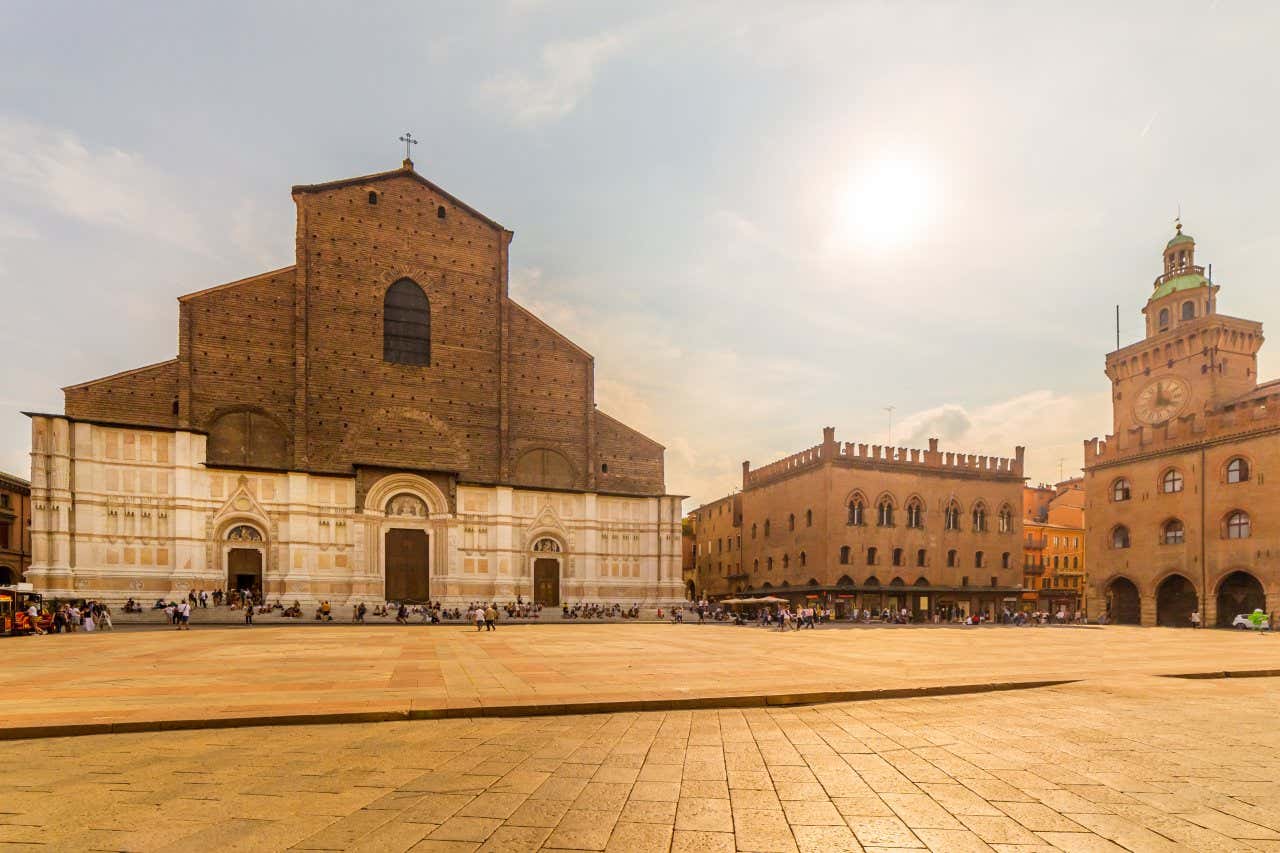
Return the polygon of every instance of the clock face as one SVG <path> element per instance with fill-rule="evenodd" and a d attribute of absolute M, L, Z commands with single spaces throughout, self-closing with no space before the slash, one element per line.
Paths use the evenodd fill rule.
<path fill-rule="evenodd" d="M 1184 381 L 1174 378 L 1162 378 L 1151 383 L 1141 390 L 1134 405 L 1134 413 L 1139 421 L 1152 425 L 1162 423 L 1176 416 L 1185 408 L 1189 398 L 1189 387 Z"/>

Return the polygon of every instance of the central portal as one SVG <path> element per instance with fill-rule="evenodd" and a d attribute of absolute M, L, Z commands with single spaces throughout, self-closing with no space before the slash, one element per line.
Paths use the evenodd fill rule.
<path fill-rule="evenodd" d="M 429 538 L 426 531 L 418 529 L 389 529 L 385 535 L 385 597 L 386 601 L 424 603 L 429 600 Z"/>
<path fill-rule="evenodd" d="M 545 606 L 560 606 L 560 577 L 559 560 L 552 558 L 539 558 L 534 561 L 534 603 Z"/>
<path fill-rule="evenodd" d="M 257 595 L 262 594 L 262 555 L 259 550 L 248 548 L 232 548 L 227 553 L 228 578 L 227 590 L 250 591 Z"/>

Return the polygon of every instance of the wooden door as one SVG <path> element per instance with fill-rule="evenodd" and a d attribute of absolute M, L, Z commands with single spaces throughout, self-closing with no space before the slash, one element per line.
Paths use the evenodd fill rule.
<path fill-rule="evenodd" d="M 559 562 L 555 559 L 542 558 L 534 561 L 534 602 L 546 606 L 560 606 Z"/>
<path fill-rule="evenodd" d="M 429 601 L 429 538 L 424 530 L 392 529 L 385 533 L 385 597 L 387 601 L 424 602 Z"/>
<path fill-rule="evenodd" d="M 233 548 L 228 553 L 227 561 L 228 571 L 227 590 L 250 590 L 261 593 L 262 588 L 262 553 L 256 549 L 242 548 Z"/>

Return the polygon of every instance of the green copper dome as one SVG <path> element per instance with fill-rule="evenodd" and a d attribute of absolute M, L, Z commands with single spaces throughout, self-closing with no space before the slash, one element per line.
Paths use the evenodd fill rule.
<path fill-rule="evenodd" d="M 1187 243 L 1194 243 L 1193 238 L 1188 235 L 1184 234 L 1179 231 L 1167 244 L 1166 249 L 1176 245 Z"/>
<path fill-rule="evenodd" d="M 1209 285 L 1208 279 L 1203 274 L 1197 273 L 1187 273 L 1169 279 L 1162 283 L 1154 292 L 1150 298 L 1153 301 L 1177 292 Z"/>

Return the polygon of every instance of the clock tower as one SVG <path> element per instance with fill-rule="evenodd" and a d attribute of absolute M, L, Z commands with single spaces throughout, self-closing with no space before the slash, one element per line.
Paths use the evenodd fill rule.
<path fill-rule="evenodd" d="M 1175 234 L 1163 250 L 1163 272 L 1154 279 L 1153 290 L 1144 308 L 1145 339 L 1110 353 L 1106 358 L 1106 372 L 1113 385 L 1113 435 L 1122 436 L 1216 409 L 1253 390 L 1257 385 L 1257 352 L 1263 341 L 1261 323 L 1222 315 L 1217 312 L 1218 288 L 1195 262 L 1195 242 L 1178 221 Z"/>

